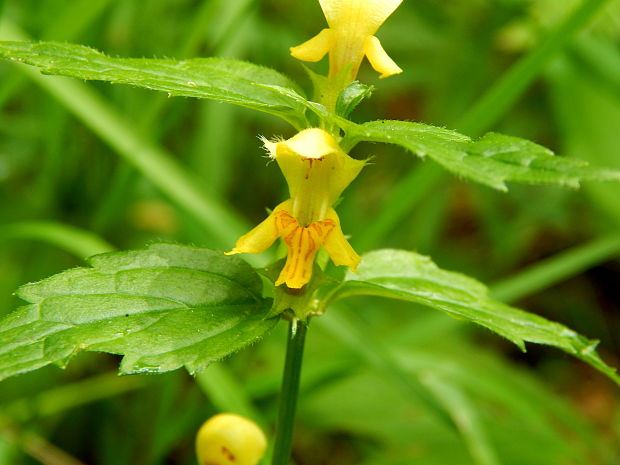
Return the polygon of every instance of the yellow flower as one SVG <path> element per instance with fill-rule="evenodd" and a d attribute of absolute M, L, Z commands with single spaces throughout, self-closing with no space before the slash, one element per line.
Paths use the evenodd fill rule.
<path fill-rule="evenodd" d="M 200 465 L 256 465 L 264 454 L 266 447 L 266 438 L 261 429 L 253 422 L 243 417 L 233 414 L 219 414 L 212 417 L 201 426 L 196 438 L 196 451 Z"/>
<path fill-rule="evenodd" d="M 277 142 L 263 141 L 272 159 L 276 160 L 287 181 L 291 198 L 278 205 L 266 219 L 251 231 L 240 238 L 229 254 L 244 253 L 260 253 L 272 245 L 277 238 L 282 238 L 288 250 L 287 261 L 275 285 L 285 284 L 290 288 L 300 288 L 310 281 L 315 256 L 322 245 L 336 265 L 346 265 L 354 271 L 361 259 L 345 238 L 341 229 L 338 216 L 332 207 L 343 191 L 357 176 L 366 162 L 353 159 L 343 152 L 331 135 L 321 129 L 311 128 L 302 131 L 290 139 Z"/>
<path fill-rule="evenodd" d="M 347 66 L 351 66 L 351 80 L 355 78 L 365 55 L 373 68 L 381 74 L 380 79 L 403 72 L 401 68 L 390 58 L 382 47 L 378 38 L 374 36 L 379 27 L 402 2 L 402 0 L 319 0 L 322 9 L 329 25 L 329 29 L 323 29 L 317 36 L 298 46 L 291 48 L 291 55 L 303 61 L 315 62 L 321 60 L 328 52 L 330 56 L 330 77 L 334 77 Z"/>

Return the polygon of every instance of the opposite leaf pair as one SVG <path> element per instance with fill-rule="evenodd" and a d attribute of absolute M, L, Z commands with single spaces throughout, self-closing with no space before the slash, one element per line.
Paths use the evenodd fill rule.
<path fill-rule="evenodd" d="M 29 303 L 0 320 L 0 380 L 54 363 L 64 366 L 80 350 L 100 351 L 124 355 L 121 367 L 122 373 L 163 372 L 183 367 L 194 373 L 260 339 L 276 325 L 280 318 L 271 311 L 273 301 L 261 297 L 262 284 L 257 272 L 237 257 L 228 257 L 216 251 L 171 244 L 154 244 L 143 250 L 107 253 L 90 258 L 91 267 L 69 270 L 37 283 L 24 285 L 17 294 Z M 585 361 L 620 384 L 620 379 L 595 351 L 596 343 L 559 324 L 490 299 L 486 286 L 462 274 L 440 269 L 427 257 L 411 252 L 395 250 L 379 250 L 365 255 L 357 274 L 349 273 L 319 300 L 317 310 L 324 310 L 337 300 L 353 296 L 379 296 L 410 301 L 445 313 L 457 319 L 476 323 L 510 340 L 523 349 L 526 341 L 553 346 Z"/>

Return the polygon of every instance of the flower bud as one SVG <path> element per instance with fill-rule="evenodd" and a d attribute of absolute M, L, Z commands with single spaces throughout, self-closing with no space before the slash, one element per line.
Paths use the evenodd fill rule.
<path fill-rule="evenodd" d="M 226 413 L 213 416 L 202 425 L 198 432 L 196 439 L 196 449 L 199 465 L 256 465 L 265 453 L 266 445 L 266 438 L 261 429 L 253 422 L 239 415 Z"/>

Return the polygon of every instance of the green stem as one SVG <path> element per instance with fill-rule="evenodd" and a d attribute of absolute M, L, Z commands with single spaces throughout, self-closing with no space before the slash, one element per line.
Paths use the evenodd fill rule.
<path fill-rule="evenodd" d="M 299 389 L 301 368 L 307 326 L 298 319 L 294 319 L 290 322 L 286 357 L 279 403 L 279 407 L 274 448 L 272 459 L 272 465 L 288 465 L 290 461 L 296 408 Z"/>

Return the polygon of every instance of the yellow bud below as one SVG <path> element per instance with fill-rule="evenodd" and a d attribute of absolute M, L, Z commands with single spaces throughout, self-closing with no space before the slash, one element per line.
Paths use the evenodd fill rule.
<path fill-rule="evenodd" d="M 261 429 L 253 422 L 241 416 L 234 414 L 219 414 L 212 417 L 203 424 L 199 430 L 196 439 L 196 449 L 199 465 L 256 465 L 265 453 L 266 447 L 266 438 Z"/>

